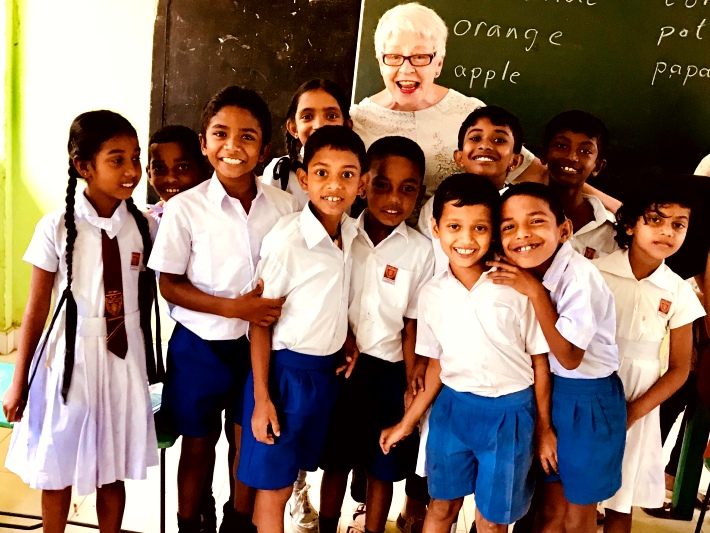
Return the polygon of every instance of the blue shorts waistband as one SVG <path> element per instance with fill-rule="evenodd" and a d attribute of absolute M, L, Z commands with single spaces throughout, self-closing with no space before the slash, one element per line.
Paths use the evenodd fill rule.
<path fill-rule="evenodd" d="M 335 363 L 335 354 L 320 356 L 305 354 L 286 349 L 280 349 L 273 352 L 275 363 L 280 365 L 298 369 L 309 370 L 328 370 L 333 368 Z"/>
<path fill-rule="evenodd" d="M 531 403 L 534 398 L 533 387 L 531 386 L 521 391 L 496 397 L 488 397 L 466 392 L 459 392 L 445 385 L 443 389 L 448 389 L 455 398 L 465 403 L 473 408 L 490 409 L 514 407 Z"/>
<path fill-rule="evenodd" d="M 614 373 L 604 378 L 582 379 L 570 378 L 558 376 L 553 374 L 553 379 L 552 386 L 555 393 L 573 396 L 585 396 L 599 394 L 613 394 L 621 384 L 620 379 L 615 371 Z"/>

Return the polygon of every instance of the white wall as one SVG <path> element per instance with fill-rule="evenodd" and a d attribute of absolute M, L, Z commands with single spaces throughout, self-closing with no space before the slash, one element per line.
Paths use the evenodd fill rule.
<path fill-rule="evenodd" d="M 67 142 L 69 126 L 74 117 L 85 111 L 106 108 L 123 114 L 136 128 L 144 153 L 142 157 L 145 168 L 149 127 L 153 28 L 158 0 L 24 0 L 20 3 L 22 75 L 21 164 L 23 182 L 42 212 L 48 212 L 63 205 L 67 178 Z M 133 196 L 140 206 L 145 202 L 145 176 Z"/>

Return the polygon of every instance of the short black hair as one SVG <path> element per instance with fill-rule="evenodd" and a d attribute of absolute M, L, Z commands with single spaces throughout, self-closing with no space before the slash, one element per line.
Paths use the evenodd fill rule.
<path fill-rule="evenodd" d="M 180 125 L 165 125 L 158 130 L 149 138 L 149 145 L 158 144 L 176 143 L 180 145 L 187 154 L 191 157 L 199 164 L 204 164 L 204 157 L 201 151 L 201 147 L 198 134 L 188 127 Z M 148 163 L 150 164 L 150 151 Z"/>
<path fill-rule="evenodd" d="M 626 233 L 628 229 L 633 228 L 640 217 L 644 218 L 653 213 L 665 218 L 662 207 L 666 205 L 675 204 L 690 209 L 692 214 L 694 208 L 698 208 L 699 202 L 686 187 L 679 186 L 679 181 L 676 176 L 666 175 L 664 176 L 653 176 L 645 179 L 643 187 L 639 187 L 638 192 L 624 202 L 616 214 L 616 233 L 615 240 L 622 249 L 629 249 L 633 240 L 633 236 Z"/>
<path fill-rule="evenodd" d="M 272 132 L 272 123 L 271 114 L 266 103 L 255 91 L 234 85 L 223 89 L 210 98 L 204 107 L 201 117 L 200 134 L 204 136 L 210 121 L 222 108 L 230 106 L 238 107 L 245 110 L 249 111 L 258 121 L 262 131 L 262 148 L 271 142 Z"/>
<path fill-rule="evenodd" d="M 607 129 L 601 119 L 587 112 L 579 110 L 568 110 L 557 115 L 550 120 L 545 127 L 543 138 L 543 150 L 546 155 L 553 137 L 564 131 L 569 131 L 583 134 L 592 139 L 596 139 L 598 151 L 598 159 L 605 159 L 610 137 Z"/>
<path fill-rule="evenodd" d="M 561 199 L 553 191 L 549 186 L 540 183 L 528 182 L 523 182 L 509 187 L 501 197 L 501 205 L 505 203 L 509 198 L 516 196 L 529 196 L 540 199 L 546 203 L 555 217 L 556 222 L 559 226 L 566 220 Z"/>
<path fill-rule="evenodd" d="M 325 126 L 312 133 L 306 143 L 304 149 L 303 165 L 307 171 L 309 165 L 316 152 L 323 148 L 328 147 L 336 150 L 345 151 L 349 151 L 356 155 L 360 164 L 362 174 L 367 171 L 367 163 L 366 152 L 364 144 L 360 137 L 347 126 Z"/>
<path fill-rule="evenodd" d="M 515 115 L 501 107 L 492 105 L 478 108 L 469 114 L 463 122 L 459 130 L 458 137 L 458 149 L 462 151 L 466 132 L 482 118 L 487 118 L 494 126 L 507 127 L 511 130 L 514 144 L 513 148 L 514 154 L 520 154 L 523 143 L 523 132 L 521 124 L 519 120 Z"/>
<path fill-rule="evenodd" d="M 495 227 L 497 225 L 496 220 L 498 216 L 500 204 L 500 193 L 488 178 L 470 173 L 462 173 L 449 176 L 440 184 L 434 196 L 432 215 L 438 224 L 441 218 L 445 204 L 452 202 L 455 207 L 460 207 L 474 205 L 484 205 L 490 208 Z"/>
<path fill-rule="evenodd" d="M 373 162 L 382 159 L 387 156 L 399 156 L 407 159 L 413 163 L 419 172 L 420 178 L 420 184 L 423 182 L 425 170 L 425 156 L 420 146 L 414 140 L 399 136 L 389 136 L 378 139 L 371 145 L 367 152 L 366 164 L 368 169 L 371 168 Z"/>

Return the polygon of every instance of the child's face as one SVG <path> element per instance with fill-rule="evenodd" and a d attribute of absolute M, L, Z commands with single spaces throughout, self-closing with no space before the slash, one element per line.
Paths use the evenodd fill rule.
<path fill-rule="evenodd" d="M 299 98 L 295 119 L 287 121 L 287 129 L 290 135 L 299 140 L 301 145 L 305 145 L 307 140 L 313 132 L 322 127 L 328 125 L 345 125 L 345 118 L 336 99 L 332 95 L 321 89 L 308 91 Z"/>
<path fill-rule="evenodd" d="M 197 161 L 185 151 L 181 143 L 175 142 L 154 143 L 149 146 L 149 164 L 147 170 L 149 182 L 163 201 L 167 201 L 174 196 L 183 191 L 193 187 L 199 183 L 201 179 L 200 167 Z"/>
<path fill-rule="evenodd" d="M 353 203 L 363 187 L 363 177 L 361 173 L 361 168 L 357 155 L 348 150 L 337 150 L 330 147 L 323 147 L 315 153 L 308 166 L 307 172 L 301 169 L 297 171 L 298 180 L 303 190 L 307 191 L 311 202 L 317 211 L 322 215 L 330 217 L 339 218 Z"/>
<path fill-rule="evenodd" d="M 262 146 L 262 131 L 260 123 L 252 113 L 245 109 L 234 106 L 227 106 L 222 108 L 211 118 L 204 135 L 200 135 L 202 152 L 208 159 L 220 180 L 227 180 L 236 179 L 251 174 L 258 163 L 263 161 L 270 146 Z"/>
<path fill-rule="evenodd" d="M 514 138 L 511 129 L 507 126 L 497 126 L 492 124 L 488 118 L 481 118 L 466 131 L 462 148 L 454 152 L 454 157 L 456 164 L 467 172 L 489 177 L 496 181 L 500 181 L 501 187 L 508 173 L 518 167 L 522 162 L 523 158 L 521 154 L 515 154 L 513 150 L 514 144 Z"/>
<path fill-rule="evenodd" d="M 77 161 L 75 164 L 80 174 L 87 181 L 87 194 L 96 206 L 104 206 L 113 204 L 117 201 L 128 199 L 139 182 L 141 177 L 140 149 L 136 136 L 120 135 L 105 141 L 91 161 Z"/>
<path fill-rule="evenodd" d="M 559 244 L 565 242 L 571 234 L 571 223 L 567 220 L 558 226 L 555 216 L 546 201 L 533 196 L 517 195 L 507 199 L 502 206 L 500 231 L 502 248 L 506 256 L 517 265 L 522 268 L 531 269 L 540 267 L 543 272 L 549 267 Z"/>
<path fill-rule="evenodd" d="M 443 250 L 449 260 L 452 270 L 472 268 L 480 263 L 489 250 L 493 234 L 491 211 L 488 206 L 480 204 L 456 207 L 453 202 L 446 202 L 443 207 L 441 218 L 438 222 L 432 217 L 432 233 L 435 238 L 439 238 Z"/>
<path fill-rule="evenodd" d="M 378 160 L 374 160 L 365 180 L 365 190 L 369 212 L 381 223 L 386 226 L 397 226 L 411 215 L 423 190 L 421 173 L 415 164 L 410 160 L 402 156 L 388 155 Z"/>
<path fill-rule="evenodd" d="M 685 239 L 688 227 L 690 215 L 690 209 L 676 204 L 659 205 L 657 211 L 648 211 L 644 217 L 639 217 L 634 227 L 627 229 L 627 234 L 632 235 L 633 239 L 631 247 L 632 253 L 636 255 L 640 254 L 650 260 L 659 262 L 669 257 L 679 250 Z"/>
<path fill-rule="evenodd" d="M 597 138 L 590 138 L 586 134 L 567 131 L 562 131 L 553 136 L 549 145 L 545 160 L 549 173 L 550 181 L 569 186 L 578 186 L 582 184 L 591 176 L 595 176 L 601 172 L 606 164 L 605 160 L 599 158 L 598 142 Z"/>

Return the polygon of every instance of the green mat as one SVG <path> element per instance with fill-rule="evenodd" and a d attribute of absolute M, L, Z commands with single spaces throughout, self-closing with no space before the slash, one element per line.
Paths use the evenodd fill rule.
<path fill-rule="evenodd" d="M 0 362 L 0 400 L 5 392 L 10 386 L 14 370 L 14 364 L 10 363 Z M 0 427 L 8 428 L 12 428 L 13 424 L 8 423 L 1 408 L 0 411 Z"/>

